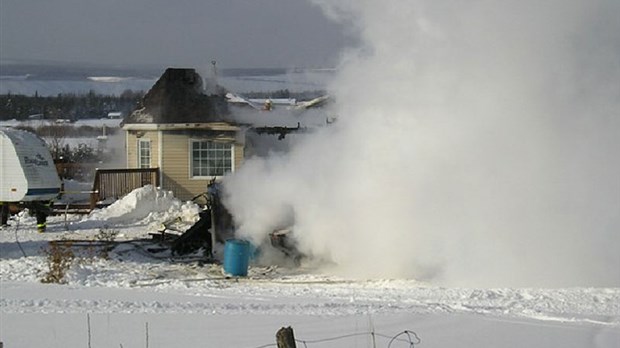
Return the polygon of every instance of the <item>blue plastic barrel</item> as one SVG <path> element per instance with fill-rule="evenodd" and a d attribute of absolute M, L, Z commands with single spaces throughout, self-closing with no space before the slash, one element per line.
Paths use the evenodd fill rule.
<path fill-rule="evenodd" d="M 226 240 L 224 251 L 224 269 L 225 273 L 235 276 L 247 276 L 250 254 L 250 243 L 247 241 L 235 239 Z"/>

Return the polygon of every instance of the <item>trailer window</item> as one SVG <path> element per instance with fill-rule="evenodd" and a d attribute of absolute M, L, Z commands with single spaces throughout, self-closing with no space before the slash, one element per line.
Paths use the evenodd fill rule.
<path fill-rule="evenodd" d="M 200 140 L 202 141 L 191 141 L 191 169 L 192 177 L 205 177 L 222 176 L 227 173 L 232 171 L 233 167 L 232 168 L 233 145 L 229 143 L 225 143 Z"/>
<path fill-rule="evenodd" d="M 151 168 L 151 141 L 148 139 L 138 139 L 138 168 Z"/>

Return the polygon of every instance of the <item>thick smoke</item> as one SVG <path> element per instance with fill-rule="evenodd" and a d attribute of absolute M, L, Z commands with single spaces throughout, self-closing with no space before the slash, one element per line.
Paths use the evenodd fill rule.
<path fill-rule="evenodd" d="M 410 277 L 440 284 L 466 286 L 620 286 L 620 243 L 620 26 L 618 1 L 433 1 L 315 0 L 336 20 L 346 21 L 361 38 L 362 48 L 345 53 L 332 93 L 337 101 L 338 122 L 300 140 L 288 154 L 266 159 L 250 159 L 227 183 L 228 205 L 236 219 L 240 235 L 258 242 L 274 229 L 292 223 L 301 251 L 334 266 L 333 270 L 354 277 Z"/>

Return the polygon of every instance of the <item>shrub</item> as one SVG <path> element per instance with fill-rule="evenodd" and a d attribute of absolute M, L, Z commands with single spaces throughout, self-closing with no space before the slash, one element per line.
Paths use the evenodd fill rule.
<path fill-rule="evenodd" d="M 54 283 L 63 284 L 67 281 L 64 280 L 67 271 L 71 265 L 75 256 L 73 251 L 71 242 L 64 240 L 54 241 L 49 242 L 48 247 L 43 250 L 43 252 L 46 256 L 46 261 L 48 269 L 41 281 L 43 283 Z"/>
<path fill-rule="evenodd" d="M 119 232 L 118 230 L 110 229 L 106 227 L 99 229 L 99 233 L 94 237 L 99 241 L 105 243 L 99 253 L 99 257 L 105 259 L 109 259 L 109 253 L 114 247 L 114 242 Z"/>

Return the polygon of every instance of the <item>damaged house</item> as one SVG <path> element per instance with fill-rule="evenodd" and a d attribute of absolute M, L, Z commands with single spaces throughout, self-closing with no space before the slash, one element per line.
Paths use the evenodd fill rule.
<path fill-rule="evenodd" d="M 128 168 L 159 168 L 160 187 L 173 192 L 175 196 L 183 200 L 188 200 L 205 191 L 209 182 L 235 170 L 244 158 L 244 138 L 241 134 L 241 126 L 233 121 L 224 96 L 203 94 L 203 80 L 194 69 L 182 69 L 168 68 L 143 99 L 142 106 L 124 119 L 122 126 L 126 133 L 126 155 Z"/>
<path fill-rule="evenodd" d="M 205 192 L 210 181 L 217 179 L 238 168 L 246 155 L 255 156 L 265 155 L 271 151 L 288 146 L 284 138 L 288 133 L 304 133 L 312 130 L 301 126 L 299 116 L 308 109 L 320 107 L 329 99 L 324 97 L 298 103 L 286 112 L 296 114 L 298 118 L 286 122 L 282 119 L 277 118 L 270 123 L 267 116 L 251 108 L 242 111 L 238 103 L 231 102 L 229 95 L 223 88 L 219 88 L 220 94 L 206 95 L 203 91 L 203 81 L 200 75 L 193 69 L 168 68 L 144 97 L 141 106 L 122 121 L 122 128 L 126 133 L 126 148 L 127 168 L 158 168 L 160 174 L 158 186 L 173 192 L 175 196 L 182 200 L 189 200 Z M 233 109 L 237 110 L 237 117 L 243 116 L 241 122 L 233 116 Z"/>
<path fill-rule="evenodd" d="M 210 212 L 202 215 L 198 223 L 176 240 L 172 247 L 173 252 L 183 254 L 203 245 L 205 226 L 213 227 L 212 241 L 207 245 L 214 245 L 216 241 L 223 242 L 232 237 L 232 218 L 221 205 L 218 199 L 211 199 L 218 194 L 209 188 L 209 195 L 205 195 L 212 181 L 232 172 L 242 164 L 245 156 L 265 156 L 275 151 L 286 151 L 290 133 L 304 133 L 312 130 L 301 126 L 302 115 L 313 114 L 305 110 L 322 106 L 327 100 L 327 96 L 300 103 L 280 114 L 267 110 L 237 105 L 231 102 L 224 89 L 220 88 L 219 94 L 209 95 L 204 94 L 202 77 L 193 69 L 168 68 L 144 97 L 141 106 L 126 117 L 121 124 L 125 132 L 127 168 L 156 168 L 159 173 L 157 186 L 171 192 L 180 200 L 205 199 L 209 198 Z M 287 254 L 293 249 L 286 245 L 285 235 L 273 235 L 273 244 Z M 316 115 L 323 117 L 323 113 L 315 113 L 311 118 L 317 119 Z"/>

